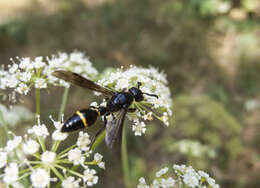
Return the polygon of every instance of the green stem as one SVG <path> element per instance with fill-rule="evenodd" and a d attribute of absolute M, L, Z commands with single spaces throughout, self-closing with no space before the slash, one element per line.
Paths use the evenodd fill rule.
<path fill-rule="evenodd" d="M 61 121 L 62 120 L 62 116 L 64 112 L 67 102 L 69 92 L 69 88 L 65 88 L 64 91 L 61 104 L 59 113 L 58 117 L 58 121 Z M 56 152 L 61 142 L 62 141 L 55 141 L 54 145 L 53 143 L 52 151 L 55 152 Z"/>
<path fill-rule="evenodd" d="M 65 87 L 62 99 L 62 102 L 60 108 L 58 119 L 58 121 L 61 121 L 62 117 L 62 115 L 64 112 L 68 97 L 69 92 L 69 88 L 70 87 L 66 88 Z"/>
<path fill-rule="evenodd" d="M 36 115 L 40 115 L 40 89 L 39 88 L 35 88 L 35 93 L 36 107 Z"/>
<path fill-rule="evenodd" d="M 121 152 L 122 160 L 122 164 L 124 176 L 125 186 L 129 188 L 130 186 L 131 188 L 130 173 L 128 159 L 127 147 L 126 130 L 126 126 L 123 127 L 122 139 Z"/>
<path fill-rule="evenodd" d="M 97 146 L 102 142 L 105 136 L 106 132 L 107 131 L 103 131 L 97 138 L 93 144 L 91 148 L 92 151 L 94 151 Z"/>
<path fill-rule="evenodd" d="M 52 166 L 50 167 L 51 169 L 58 178 L 62 181 L 64 180 L 64 176 L 63 178 L 62 174 L 58 173 L 60 172 L 54 167 Z"/>

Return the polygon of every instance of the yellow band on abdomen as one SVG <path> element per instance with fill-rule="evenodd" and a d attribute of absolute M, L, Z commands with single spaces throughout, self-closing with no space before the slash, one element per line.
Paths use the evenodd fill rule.
<path fill-rule="evenodd" d="M 86 129 L 88 126 L 86 119 L 80 111 L 76 111 L 76 113 L 81 119 Z"/>

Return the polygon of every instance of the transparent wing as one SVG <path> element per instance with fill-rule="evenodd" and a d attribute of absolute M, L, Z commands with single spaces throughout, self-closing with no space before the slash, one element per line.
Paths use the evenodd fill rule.
<path fill-rule="evenodd" d="M 106 129 L 106 135 L 105 139 L 106 143 L 109 148 L 114 148 L 118 143 L 119 147 L 121 146 L 122 130 L 126 114 L 127 110 L 125 109 L 121 109 L 116 116 L 112 120 L 107 122 Z"/>
<path fill-rule="evenodd" d="M 115 93 L 114 92 L 108 89 L 98 85 L 92 81 L 87 79 L 83 77 L 78 74 L 68 71 L 56 71 L 52 73 L 52 75 L 58 78 L 66 81 L 79 86 L 85 88 L 98 92 L 99 92 L 107 96 L 111 96 Z"/>

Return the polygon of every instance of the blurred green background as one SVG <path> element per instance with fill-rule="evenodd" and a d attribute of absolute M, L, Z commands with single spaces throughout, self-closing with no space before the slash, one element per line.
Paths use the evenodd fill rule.
<path fill-rule="evenodd" d="M 85 52 L 90 58 L 96 68 L 100 71 L 107 67 L 116 67 L 133 65 L 144 66 L 152 65 L 166 71 L 168 76 L 169 86 L 172 92 L 174 104 L 173 108 L 174 114 L 171 120 L 171 124 L 168 128 L 157 122 L 149 125 L 146 136 L 136 138 L 128 128 L 128 148 L 132 181 L 137 183 L 140 176 L 149 177 L 162 166 L 185 163 L 209 172 L 222 187 L 260 187 L 260 159 L 260 115 L 260 0 L 254 0 L 116 0 L 0 0 L 0 55 L 1 65 L 10 63 L 9 58 L 19 56 L 49 56 L 61 51 L 71 52 L 75 49 Z M 97 150 L 104 155 L 107 169 L 99 172 L 100 181 L 96 187 L 124 187 L 120 159 L 111 152 L 103 145 Z M 86 107 L 96 98 L 89 92 L 79 88 L 73 87 L 66 110 L 65 117 L 69 116 L 77 109 Z M 48 92 L 42 91 L 43 118 L 47 120 L 49 114 L 57 114 L 63 89 L 50 88 Z M 28 96 L 22 98 L 25 105 L 33 110 L 35 102 Z"/>

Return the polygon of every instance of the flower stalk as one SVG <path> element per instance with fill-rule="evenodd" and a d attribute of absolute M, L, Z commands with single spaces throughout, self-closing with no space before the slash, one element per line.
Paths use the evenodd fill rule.
<path fill-rule="evenodd" d="M 122 165 L 124 176 L 125 187 L 126 186 L 128 188 L 132 187 L 131 184 L 131 180 L 129 166 L 128 156 L 127 147 L 126 129 L 126 126 L 124 126 L 122 132 L 122 140 L 121 151 Z"/>
<path fill-rule="evenodd" d="M 40 88 L 35 88 L 35 93 L 36 107 L 36 115 L 40 115 Z"/>

